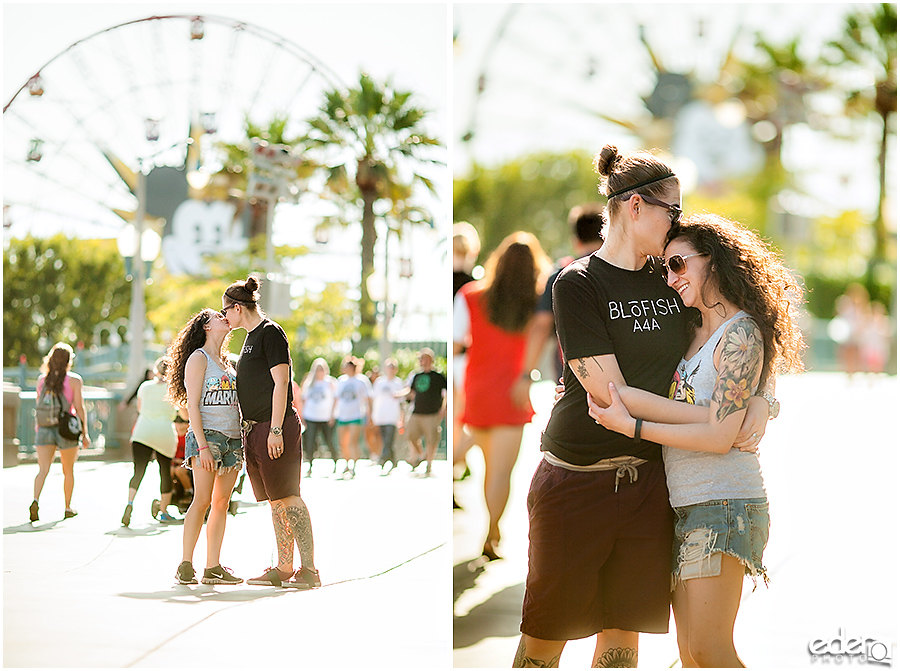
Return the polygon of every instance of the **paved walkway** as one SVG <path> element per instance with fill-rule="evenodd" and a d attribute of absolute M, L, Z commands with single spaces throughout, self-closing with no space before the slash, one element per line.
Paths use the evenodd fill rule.
<path fill-rule="evenodd" d="M 413 475 L 405 463 L 385 478 L 367 461 L 360 462 L 356 480 L 340 481 L 331 476 L 331 461 L 317 460 L 312 477 L 303 480 L 301 490 L 312 516 L 317 564 L 323 580 L 323 588 L 309 592 L 252 586 L 175 585 L 174 572 L 181 555 L 182 526 L 157 524 L 150 516 L 151 501 L 158 496 L 158 474 L 150 467 L 138 494 L 130 529 L 119 526 L 131 473 L 131 463 L 77 462 L 74 519 L 63 520 L 62 477 L 57 459 L 46 482 L 41 501 L 41 520 L 33 525 L 27 519 L 36 465 L 21 465 L 3 470 L 4 576 L 4 667 L 172 668 L 448 668 L 450 664 L 450 473 L 446 461 L 436 461 L 433 477 Z M 229 515 L 221 561 L 240 577 L 250 578 L 274 563 L 274 537 L 268 505 L 255 503 L 248 482 L 240 495 L 237 515 Z M 202 534 L 194 558 L 195 569 L 205 566 L 205 540 Z"/>
<path fill-rule="evenodd" d="M 753 590 L 748 578 L 736 626 L 736 648 L 748 667 L 809 667 L 830 662 L 826 659 L 813 660 L 807 646 L 817 637 L 829 641 L 840 637 L 867 637 L 886 644 L 892 657 L 896 651 L 897 627 L 898 389 L 896 377 L 858 378 L 849 383 L 843 374 L 811 373 L 779 380 L 778 395 L 782 403 L 782 416 L 770 423 L 759 453 L 771 505 L 772 528 L 765 556 L 771 583 Z M 527 525 L 524 502 L 532 474 L 539 461 L 539 435 L 548 418 L 553 391 L 551 382 L 535 385 L 532 398 L 539 413 L 527 429 L 514 475 L 510 504 L 501 523 L 503 560 L 486 564 L 477 559 L 488 526 L 482 495 L 483 462 L 476 448 L 467 457 L 474 476 L 454 485 L 457 498 L 465 510 L 454 512 L 454 602 L 453 661 L 455 667 L 509 668 L 516 650 L 526 569 Z M 667 635 L 642 635 L 638 666 L 648 668 L 679 666 L 673 622 Z M 593 650 L 591 639 L 569 643 L 560 661 L 562 668 L 587 667 Z"/>

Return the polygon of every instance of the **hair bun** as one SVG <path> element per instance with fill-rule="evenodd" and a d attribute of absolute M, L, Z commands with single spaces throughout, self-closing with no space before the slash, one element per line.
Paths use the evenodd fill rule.
<path fill-rule="evenodd" d="M 608 177 L 612 172 L 615 163 L 619 157 L 617 147 L 610 145 L 605 145 L 594 160 L 594 166 L 596 170 L 600 175 Z"/>
<path fill-rule="evenodd" d="M 256 292 L 259 288 L 259 282 L 257 278 L 251 275 L 245 282 L 244 286 L 247 291 L 251 293 Z"/>

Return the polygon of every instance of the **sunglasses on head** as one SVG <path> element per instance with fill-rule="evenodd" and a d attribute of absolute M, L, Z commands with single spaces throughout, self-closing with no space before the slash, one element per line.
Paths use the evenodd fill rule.
<path fill-rule="evenodd" d="M 669 213 L 671 227 L 679 224 L 682 214 L 682 210 L 678 205 L 670 204 L 647 195 L 641 194 L 636 194 L 646 202 L 653 205 L 667 209 Z"/>
<path fill-rule="evenodd" d="M 705 256 L 705 254 L 699 253 L 695 253 L 693 254 L 685 255 L 675 254 L 667 259 L 664 259 L 664 267 L 676 275 L 682 275 L 686 270 L 686 259 L 687 259 L 697 256 Z"/>

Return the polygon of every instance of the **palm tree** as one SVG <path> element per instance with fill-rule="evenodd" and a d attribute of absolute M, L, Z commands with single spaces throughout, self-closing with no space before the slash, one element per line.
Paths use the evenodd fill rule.
<path fill-rule="evenodd" d="M 844 31 L 840 38 L 829 43 L 834 55 L 826 55 L 823 59 L 828 64 L 834 66 L 850 65 L 867 69 L 871 72 L 875 81 L 874 85 L 865 90 L 851 90 L 846 93 L 846 105 L 848 113 L 867 115 L 873 112 L 879 117 L 882 131 L 879 153 L 879 195 L 873 227 L 874 233 L 874 250 L 868 266 L 867 279 L 870 290 L 874 287 L 874 275 L 876 267 L 886 259 L 887 233 L 883 214 L 886 192 L 887 149 L 891 130 L 890 117 L 897 112 L 897 10 L 895 4 L 883 3 L 875 8 L 873 12 L 867 9 L 854 9 L 845 19 Z"/>
<path fill-rule="evenodd" d="M 428 135 L 423 124 L 427 112 L 414 104 L 413 93 L 395 90 L 390 81 L 379 83 L 365 73 L 361 73 L 358 88 L 328 90 L 317 115 L 307 120 L 310 129 L 300 142 L 306 150 L 304 158 L 317 165 L 326 178 L 322 196 L 335 204 L 337 213 L 322 220 L 327 225 L 361 223 L 360 334 L 363 341 L 372 340 L 376 322 L 374 305 L 368 293 L 367 280 L 374 270 L 376 202 L 386 200 L 385 214 L 391 213 L 395 219 L 398 213 L 420 211 L 412 202 L 415 185 L 421 185 L 435 194 L 435 183 L 419 170 L 424 164 L 443 165 L 435 156 L 436 149 L 442 147 L 440 141 Z"/>

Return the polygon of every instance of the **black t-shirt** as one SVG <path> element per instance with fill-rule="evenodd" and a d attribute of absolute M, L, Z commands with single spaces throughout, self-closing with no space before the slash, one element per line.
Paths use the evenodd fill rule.
<path fill-rule="evenodd" d="M 447 388 L 447 378 L 439 372 L 433 370 L 428 372 L 420 372 L 415 374 L 411 383 L 411 388 L 415 393 L 412 414 L 438 414 L 443 403 L 443 396 L 442 391 Z"/>
<path fill-rule="evenodd" d="M 667 286 L 658 264 L 650 259 L 638 272 L 620 269 L 604 261 L 595 253 L 569 264 L 560 274 L 553 287 L 553 301 L 557 332 L 566 361 L 600 355 L 615 354 L 622 375 L 629 386 L 666 396 L 675 370 L 689 344 L 686 309 L 675 291 Z M 659 444 L 642 440 L 638 445 L 630 438 L 608 430 L 597 424 L 588 414 L 586 392 L 567 364 L 564 370 L 565 395 L 555 405 L 543 435 L 541 448 L 572 464 L 587 465 L 603 459 L 626 455 L 657 461 L 662 459 Z"/>
<path fill-rule="evenodd" d="M 453 296 L 455 297 L 460 288 L 466 284 L 474 280 L 471 274 L 465 272 L 460 270 L 453 270 Z"/>
<path fill-rule="evenodd" d="M 280 364 L 291 364 L 289 345 L 285 332 L 278 324 L 265 318 L 260 324 L 247 334 L 236 368 L 238 399 L 243 419 L 264 422 L 270 421 L 272 412 L 272 396 L 274 385 L 270 369 Z M 286 412 L 292 409 L 292 385 L 288 384 L 288 392 Z"/>

